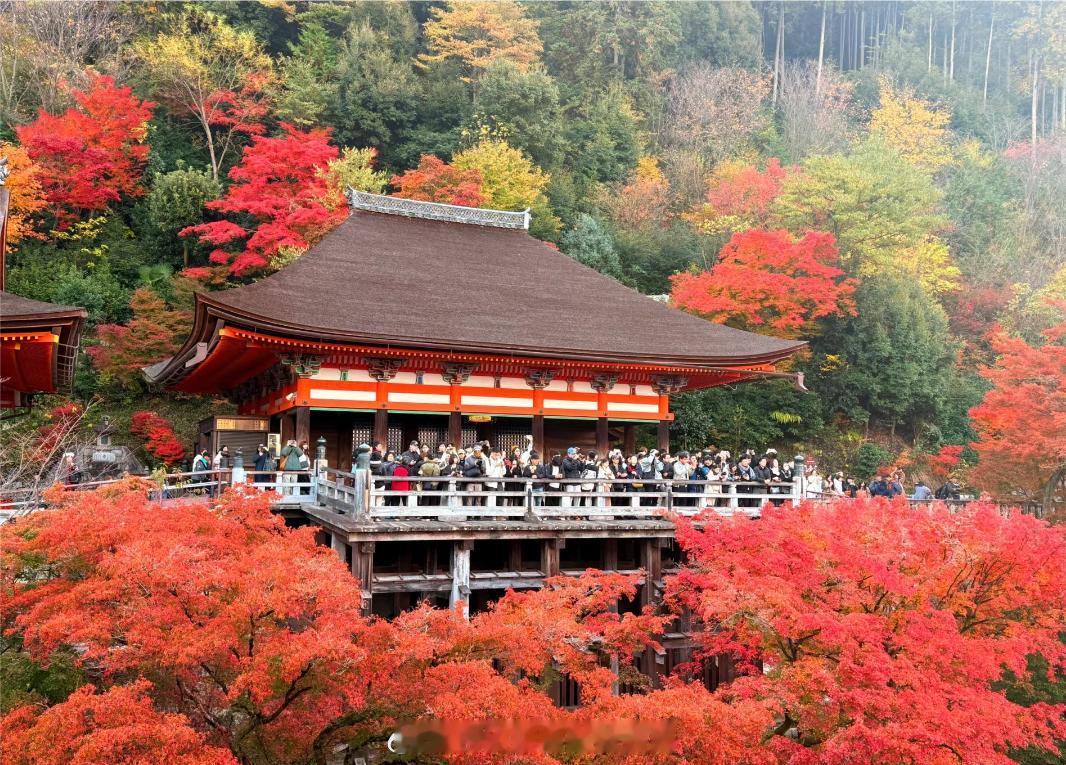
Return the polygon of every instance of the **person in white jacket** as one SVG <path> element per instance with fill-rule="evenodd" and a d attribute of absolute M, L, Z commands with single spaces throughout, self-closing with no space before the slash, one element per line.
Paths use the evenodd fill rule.
<path fill-rule="evenodd" d="M 506 466 L 502 455 L 498 449 L 494 448 L 490 452 L 488 457 L 485 461 L 486 468 L 485 475 L 486 479 L 503 478 L 506 476 Z M 484 484 L 486 490 L 488 493 L 486 505 L 492 507 L 497 506 L 497 498 L 494 492 L 498 491 L 500 487 L 500 481 L 487 480 Z"/>

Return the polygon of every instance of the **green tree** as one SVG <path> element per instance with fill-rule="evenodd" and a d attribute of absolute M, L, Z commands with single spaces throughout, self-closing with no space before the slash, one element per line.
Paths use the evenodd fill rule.
<path fill-rule="evenodd" d="M 322 25 L 316 22 L 310 22 L 301 26 L 298 41 L 294 44 L 290 43 L 288 56 L 283 59 L 280 65 L 280 80 L 275 99 L 275 112 L 280 119 L 305 128 L 319 125 L 326 111 L 337 99 L 338 86 L 334 73 L 338 56 L 337 44 Z"/>
<path fill-rule="evenodd" d="M 183 167 L 180 163 L 178 169 L 165 174 L 156 173 L 147 200 L 149 222 L 158 229 L 166 240 L 177 241 L 177 233 L 183 228 L 204 222 L 204 203 L 220 196 L 221 188 L 208 172 Z M 182 267 L 189 267 L 189 238 L 182 238 Z"/>
<path fill-rule="evenodd" d="M 566 143 L 570 150 L 569 164 L 573 172 L 588 181 L 615 182 L 625 180 L 636 165 L 640 155 L 638 136 L 638 117 L 624 93 L 619 88 L 613 88 L 576 109 L 572 117 L 566 137 Z"/>
<path fill-rule="evenodd" d="M 894 432 L 901 424 L 913 438 L 920 436 L 928 423 L 936 423 L 944 408 L 946 391 L 950 388 L 955 352 L 945 311 L 915 281 L 882 277 L 865 280 L 855 292 L 856 316 L 831 320 L 825 333 L 813 339 L 811 345 L 814 382 L 811 386 L 829 406 L 854 421 L 886 426 Z"/>
<path fill-rule="evenodd" d="M 558 162 L 564 147 L 562 140 L 562 114 L 559 91 L 552 77 L 541 68 L 534 67 L 523 70 L 511 62 L 503 60 L 492 63 L 484 72 L 474 102 L 475 118 L 481 127 L 486 127 L 494 134 L 505 136 L 509 143 L 529 155 L 535 163 L 544 168 L 554 168 Z"/>
<path fill-rule="evenodd" d="M 553 74 L 571 83 L 585 93 L 598 92 L 610 83 L 625 80 L 654 80 L 653 76 L 674 65 L 682 32 L 680 3 L 658 2 L 635 2 L 631 0 L 607 0 L 603 2 L 537 3 L 531 5 L 531 13 L 541 22 L 541 35 L 545 42 L 545 61 Z"/>
<path fill-rule="evenodd" d="M 576 224 L 562 235 L 560 242 L 561 250 L 571 258 L 591 268 L 620 280 L 623 280 L 623 271 L 620 259 L 613 240 L 605 225 L 588 214 L 583 213 L 578 216 Z"/>
<path fill-rule="evenodd" d="M 374 29 L 367 22 L 359 22 L 348 29 L 339 50 L 336 67 L 337 90 L 335 102 L 330 110 L 329 120 L 334 126 L 337 142 L 347 146 L 379 146 L 389 165 L 406 165 L 411 158 L 397 159 L 404 136 L 417 123 L 420 99 L 420 88 L 409 60 L 396 55 L 393 44 L 385 34 Z M 412 158 L 417 161 L 418 153 Z"/>
<path fill-rule="evenodd" d="M 1021 197 L 1021 187 L 1002 159 L 971 145 L 960 152 L 959 162 L 952 170 L 946 187 L 944 205 L 953 225 L 945 236 L 957 262 L 970 283 L 999 284 L 1017 280 L 1020 275 L 1016 266 L 1019 253 L 1014 246 L 1015 232 L 1020 225 L 1019 214 L 1015 201 Z"/>
<path fill-rule="evenodd" d="M 812 157 L 803 164 L 803 172 L 785 179 L 775 206 L 776 218 L 795 232 L 813 229 L 831 232 L 836 237 L 845 269 L 851 274 L 892 273 L 894 260 L 902 249 L 919 247 L 946 224 L 946 218 L 937 210 L 942 195 L 929 176 L 905 161 L 895 152 L 875 141 L 866 141 L 850 154 Z"/>
<path fill-rule="evenodd" d="M 683 61 L 706 61 L 716 66 L 741 66 L 755 68 L 761 63 L 759 55 L 762 30 L 762 23 L 758 13 L 750 2 L 711 3 L 694 3 L 678 3 L 674 6 L 679 16 L 682 39 L 679 48 L 679 58 Z"/>

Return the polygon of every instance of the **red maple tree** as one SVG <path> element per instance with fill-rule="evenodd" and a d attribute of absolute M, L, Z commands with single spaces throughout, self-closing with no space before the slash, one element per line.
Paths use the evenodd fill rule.
<path fill-rule="evenodd" d="M 1065 707 L 1039 704 L 1027 708 L 1011 702 L 999 685 L 1005 669 L 1027 679 L 1027 656 L 1041 652 L 1054 670 L 1066 667 L 1066 647 L 1059 638 L 1066 614 L 1066 529 L 1020 514 L 1004 515 L 992 504 L 979 504 L 954 513 L 940 504 L 930 510 L 909 508 L 904 502 L 862 499 L 823 505 L 809 503 L 790 509 L 765 508 L 762 520 L 709 518 L 700 528 L 682 520 L 678 534 L 690 562 L 669 586 L 668 599 L 711 627 L 699 636 L 707 652 L 737 655 L 752 670 L 721 691 L 723 701 L 762 701 L 775 713 L 767 744 L 782 763 L 832 765 L 851 763 L 945 765 L 964 762 L 1010 765 L 1009 750 L 1033 746 L 1057 752 L 1055 740 L 1066 735 Z"/>
<path fill-rule="evenodd" d="M 178 463 L 185 457 L 185 449 L 175 432 L 169 420 L 155 412 L 149 411 L 138 411 L 132 415 L 130 425 L 130 433 L 144 439 L 146 451 L 169 467 Z"/>
<path fill-rule="evenodd" d="M 229 218 L 188 227 L 179 232 L 180 236 L 196 235 L 202 240 L 217 247 L 210 255 L 211 263 L 228 264 L 230 273 L 240 276 L 267 269 L 284 248 L 299 252 L 308 248 L 345 217 L 345 209 L 338 191 L 331 188 L 326 172 L 329 162 L 338 157 L 338 149 L 330 141 L 329 131 L 324 129 L 304 131 L 282 123 L 283 134 L 276 137 L 255 136 L 244 150 L 241 162 L 228 172 L 233 183 L 222 198 L 207 203 L 207 208 L 232 216 L 235 220 Z"/>
<path fill-rule="evenodd" d="M 150 696 L 158 707 L 182 713 L 213 744 L 228 747 L 241 762 L 306 762 L 316 756 L 321 762 L 337 743 L 357 738 L 380 745 L 398 726 L 427 717 L 448 720 L 555 720 L 564 712 L 553 707 L 541 688 L 560 672 L 582 677 L 590 699 L 610 697 L 610 663 L 630 664 L 633 653 L 655 643 L 646 630 L 659 628 L 659 617 L 620 615 L 611 608 L 620 596 L 634 591 L 633 578 L 614 576 L 557 577 L 544 590 L 467 621 L 451 612 L 423 607 L 390 622 L 360 616 L 361 589 L 334 551 L 317 545 L 311 529 L 289 529 L 270 510 L 267 494 L 230 491 L 213 507 L 193 503 L 160 509 L 146 498 L 144 483 L 133 481 L 92 492 L 57 492 L 49 497 L 63 512 L 33 514 L 14 527 L 1 527 L 0 626 L 42 664 L 55 651 L 77 644 L 79 661 L 104 689 L 140 676 L 153 678 Z M 137 429 L 150 427 L 151 413 L 136 417 Z"/>
<path fill-rule="evenodd" d="M 1061 324 L 1045 332 L 1046 344 L 1033 347 L 1021 339 L 1001 333 L 993 340 L 993 349 L 999 359 L 981 374 L 993 385 L 980 404 L 970 410 L 971 421 L 979 437 L 973 445 L 980 459 L 971 476 L 979 485 L 995 493 L 1008 494 L 1021 490 L 1029 498 L 1040 499 L 1053 474 L 1066 466 L 1066 324 Z"/>
<path fill-rule="evenodd" d="M 0 759 L 11 765 L 93 765 L 97 763 L 112 765 L 143 765 L 149 762 L 170 762 L 185 765 L 236 765 L 237 761 L 228 750 L 206 743 L 204 735 L 191 728 L 187 719 L 181 715 L 158 712 L 147 695 L 151 685 L 145 680 L 127 686 L 118 686 L 98 694 L 88 685 L 77 690 L 63 703 L 38 713 L 31 706 L 22 706 L 0 719 L 4 735 L 0 740 Z"/>
<path fill-rule="evenodd" d="M 395 196 L 404 198 L 473 207 L 478 207 L 485 203 L 485 197 L 482 191 L 482 176 L 478 169 L 461 170 L 432 155 L 422 155 L 418 167 L 399 175 L 393 176 L 389 183 L 395 188 Z"/>
<path fill-rule="evenodd" d="M 672 277 L 671 301 L 676 306 L 714 321 L 728 323 L 742 328 L 799 338 L 813 332 L 817 321 L 824 317 L 850 314 L 855 310 L 851 298 L 855 285 L 854 280 L 844 279 L 834 238 L 830 233 L 810 231 L 797 241 L 785 230 L 767 231 L 752 229 L 734 235 L 723 248 L 716 263 L 710 270 L 700 273 L 683 272 Z"/>
<path fill-rule="evenodd" d="M 15 128 L 19 141 L 39 168 L 38 178 L 49 203 L 54 207 L 57 222 L 62 228 L 86 213 L 101 211 L 125 196 L 140 196 L 143 192 L 140 181 L 148 155 L 147 128 L 155 104 L 136 98 L 129 86 L 118 86 L 110 76 L 93 75 L 87 90 L 71 92 L 78 105 L 58 116 L 41 111 L 34 122 Z"/>
<path fill-rule="evenodd" d="M 943 479 L 947 478 L 961 463 L 962 453 L 964 448 L 960 445 L 945 445 L 940 448 L 936 454 L 930 456 L 927 461 L 931 472 L 937 477 Z"/>

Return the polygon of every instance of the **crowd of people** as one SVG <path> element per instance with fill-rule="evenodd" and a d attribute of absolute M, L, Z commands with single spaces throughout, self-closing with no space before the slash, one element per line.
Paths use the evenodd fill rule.
<path fill-rule="evenodd" d="M 434 448 L 413 440 L 405 451 L 397 452 L 376 441 L 370 451 L 370 473 L 392 479 L 377 482 L 378 487 L 400 493 L 416 489 L 431 493 L 444 488 L 441 481 L 409 479 L 463 478 L 464 504 L 521 504 L 528 483 L 537 505 L 610 505 L 609 493 L 658 492 L 669 482 L 677 506 L 695 505 L 700 498 L 683 496 L 687 493 L 702 495 L 709 505 L 724 502 L 713 497 L 728 494 L 727 485 L 734 482 L 739 507 L 762 505 L 762 498 L 743 495 L 770 495 L 770 501 L 779 504 L 792 495 L 796 466 L 791 459 L 781 459 L 774 448 L 759 453 L 749 448 L 735 455 L 711 445 L 697 452 L 681 451 L 673 454 L 645 447 L 627 456 L 618 448 L 601 453 L 574 446 L 546 457 L 533 448 L 532 437 L 527 435 L 525 445 L 505 450 L 482 441 L 465 448 L 443 443 Z M 806 496 L 881 496 L 889 498 L 905 494 L 903 471 L 880 470 L 872 480 L 864 483 L 839 471 L 824 478 L 816 464 L 803 464 Z M 947 484 L 937 492 L 937 498 L 959 499 L 959 484 Z M 933 499 L 933 493 L 919 480 L 912 499 Z M 400 504 L 401 495 L 386 495 L 386 504 Z M 426 496 L 426 504 L 434 504 L 435 497 Z M 487 490 L 497 496 L 478 496 Z"/>
<path fill-rule="evenodd" d="M 441 497 L 432 495 L 446 488 L 445 479 L 461 478 L 465 505 L 522 505 L 527 484 L 531 487 L 536 505 L 610 505 L 609 493 L 660 492 L 669 483 L 677 506 L 695 505 L 702 499 L 684 494 L 701 494 L 705 504 L 722 504 L 730 483 L 734 485 L 740 507 L 758 507 L 767 495 L 777 505 L 793 495 L 796 465 L 791 459 L 781 459 L 774 448 L 760 453 L 748 448 L 737 454 L 711 445 L 697 452 L 681 451 L 673 454 L 644 446 L 628 456 L 616 448 L 602 453 L 573 446 L 545 457 L 533 448 L 532 436 L 526 436 L 525 446 L 505 450 L 483 441 L 464 447 L 442 442 L 435 449 L 413 440 L 405 451 L 397 452 L 376 441 L 369 450 L 370 474 L 391 479 L 375 481 L 377 488 L 393 492 L 385 496 L 385 504 L 401 505 L 403 492 L 417 490 L 426 494 L 421 504 L 437 504 Z M 934 492 L 919 479 L 912 493 L 907 495 L 903 470 L 882 468 L 867 482 L 839 471 L 824 477 L 816 464 L 804 463 L 805 493 L 808 497 L 908 496 L 915 500 L 960 500 L 961 486 L 949 479 Z M 271 482 L 273 471 L 279 471 L 284 494 L 307 490 L 290 484 L 309 481 L 310 446 L 290 439 L 277 457 L 264 445 L 259 446 L 251 468 L 255 482 Z M 229 448 L 222 445 L 212 459 L 205 449 L 195 458 L 193 471 L 226 469 L 229 462 Z"/>

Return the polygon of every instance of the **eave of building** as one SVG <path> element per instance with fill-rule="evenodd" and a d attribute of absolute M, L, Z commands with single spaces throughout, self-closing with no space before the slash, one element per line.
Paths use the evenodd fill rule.
<path fill-rule="evenodd" d="M 200 293 L 197 298 L 194 327 L 186 343 L 173 357 L 144 371 L 151 381 L 187 392 L 218 392 L 217 385 L 204 387 L 192 377 L 203 379 L 206 369 L 213 369 L 216 364 L 205 364 L 229 330 L 257 335 L 264 351 L 269 344 L 272 352 L 291 352 L 298 347 L 318 353 L 337 353 L 431 359 L 442 361 L 483 363 L 489 360 L 504 364 L 591 370 L 622 369 L 658 374 L 676 373 L 689 375 L 695 388 L 749 379 L 750 375 L 724 379 L 733 371 L 770 371 L 774 364 L 788 358 L 806 344 L 801 342 L 773 353 L 740 357 L 717 357 L 709 354 L 700 365 L 673 363 L 668 355 L 650 362 L 637 361 L 625 354 L 603 355 L 561 350 L 513 346 L 486 348 L 449 341 L 412 343 L 401 338 L 374 334 L 337 336 L 313 327 L 288 325 L 263 317 L 235 313 L 213 303 L 210 296 Z M 269 367 L 268 354 L 260 354 L 259 358 L 241 360 L 241 369 L 256 368 L 237 381 L 234 369 L 226 370 L 225 378 L 235 385 Z M 695 384 L 698 375 L 711 381 L 706 385 Z"/>
<path fill-rule="evenodd" d="M 592 379 L 596 374 L 613 373 L 626 381 L 646 382 L 658 375 L 675 375 L 687 378 L 687 388 L 695 389 L 737 382 L 773 369 L 773 364 L 749 364 L 710 369 L 700 367 L 644 364 L 478 353 L 446 352 L 394 345 L 384 346 L 345 344 L 274 335 L 236 327 L 220 327 L 215 341 L 202 359 L 189 368 L 189 372 L 170 387 L 189 393 L 222 393 L 267 370 L 284 354 L 302 353 L 324 357 L 325 363 L 334 366 L 358 366 L 368 357 L 405 359 L 412 368 L 431 370 L 447 363 L 474 363 L 482 374 L 503 373 L 532 368 L 554 369 L 558 375 L 576 379 Z"/>

